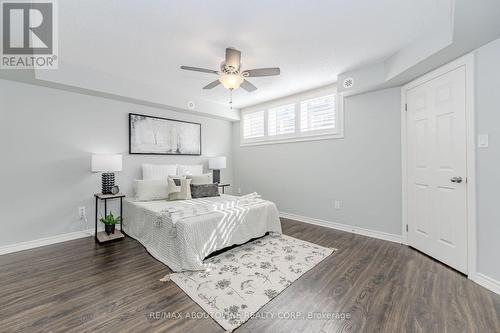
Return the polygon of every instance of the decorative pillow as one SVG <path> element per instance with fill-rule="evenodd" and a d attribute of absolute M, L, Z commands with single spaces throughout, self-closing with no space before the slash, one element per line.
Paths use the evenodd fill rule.
<path fill-rule="evenodd" d="M 215 197 L 220 196 L 217 184 L 203 184 L 197 185 L 191 184 L 190 186 L 192 199 L 193 198 Z"/>
<path fill-rule="evenodd" d="M 163 165 L 147 164 L 143 164 L 142 166 L 143 180 L 160 179 L 165 180 L 168 176 L 172 175 L 176 175 L 177 173 L 177 165 Z"/>
<path fill-rule="evenodd" d="M 136 201 L 146 201 L 157 200 L 168 199 L 168 193 L 167 182 L 166 178 L 161 180 L 134 180 L 134 196 Z"/>
<path fill-rule="evenodd" d="M 205 173 L 207 174 L 197 175 L 187 175 L 186 178 L 192 180 L 191 183 L 193 185 L 212 184 L 213 184 L 212 173 Z"/>
<path fill-rule="evenodd" d="M 176 193 L 181 191 L 181 181 L 182 179 L 186 179 L 186 176 L 168 176 L 167 181 L 167 185 L 168 189 L 167 190 L 169 194 L 172 193 Z"/>
<path fill-rule="evenodd" d="M 182 200 L 191 199 L 191 192 L 190 187 L 191 179 L 187 179 L 183 178 L 185 179 L 180 179 L 181 184 L 180 187 L 180 191 L 176 192 L 169 193 L 168 198 L 168 200 Z M 173 182 L 174 184 L 174 180 L 173 178 L 169 178 L 169 188 Z"/>
<path fill-rule="evenodd" d="M 197 165 L 178 165 L 177 172 L 178 175 L 202 175 L 203 173 L 203 165 L 201 164 Z"/>

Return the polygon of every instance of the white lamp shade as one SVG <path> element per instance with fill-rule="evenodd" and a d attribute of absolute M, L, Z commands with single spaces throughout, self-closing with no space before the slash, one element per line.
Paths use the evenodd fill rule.
<path fill-rule="evenodd" d="M 226 158 L 225 156 L 221 156 L 219 157 L 213 157 L 209 159 L 209 169 L 216 170 L 225 169 L 226 167 Z"/>
<path fill-rule="evenodd" d="M 111 172 L 122 171 L 122 155 L 118 154 L 97 154 L 93 155 L 92 154 L 91 167 L 92 172 Z"/>

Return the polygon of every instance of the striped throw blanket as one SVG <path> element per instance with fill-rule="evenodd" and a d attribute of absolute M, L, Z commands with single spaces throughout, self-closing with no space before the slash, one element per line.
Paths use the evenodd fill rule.
<path fill-rule="evenodd" d="M 217 202 L 201 199 L 177 201 L 160 212 L 162 216 L 170 218 L 170 219 L 174 225 L 179 221 L 185 218 L 209 214 L 213 212 L 230 212 L 240 208 L 246 208 L 246 207 L 264 202 L 258 193 L 254 192 L 240 197 L 233 197 L 236 199 Z M 163 219 L 158 219 L 155 223 L 156 227 L 161 227 L 160 223 Z"/>

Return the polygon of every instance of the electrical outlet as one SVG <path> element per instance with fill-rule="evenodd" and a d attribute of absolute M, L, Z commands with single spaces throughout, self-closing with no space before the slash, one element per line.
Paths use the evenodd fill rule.
<path fill-rule="evenodd" d="M 238 194 L 242 194 L 242 192 L 241 188 L 238 188 L 237 191 Z"/>
<path fill-rule="evenodd" d="M 340 209 L 340 202 L 339 200 L 335 200 L 334 203 L 334 208 L 336 209 Z"/>
<path fill-rule="evenodd" d="M 84 206 L 82 206 L 78 208 L 78 211 L 80 220 L 82 220 L 86 219 L 86 210 Z"/>

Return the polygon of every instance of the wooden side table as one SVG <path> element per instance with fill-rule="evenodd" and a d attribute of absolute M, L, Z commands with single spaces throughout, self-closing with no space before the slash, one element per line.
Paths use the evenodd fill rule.
<path fill-rule="evenodd" d="M 221 188 L 222 188 L 222 194 L 225 194 L 225 188 L 230 186 L 230 184 L 226 184 L 228 183 L 224 184 L 218 184 L 218 187 Z"/>
<path fill-rule="evenodd" d="M 121 193 L 115 195 L 111 194 L 94 193 L 95 201 L 95 240 L 100 244 L 110 241 L 118 240 L 124 238 L 125 236 L 124 232 L 122 232 L 123 228 L 123 217 L 120 226 L 120 230 L 115 229 L 115 233 L 108 235 L 103 231 L 97 232 L 98 221 L 99 201 L 104 201 L 104 212 L 107 217 L 107 200 L 116 199 L 120 199 L 120 217 L 124 216 L 123 215 L 123 199 L 125 195 Z"/>

